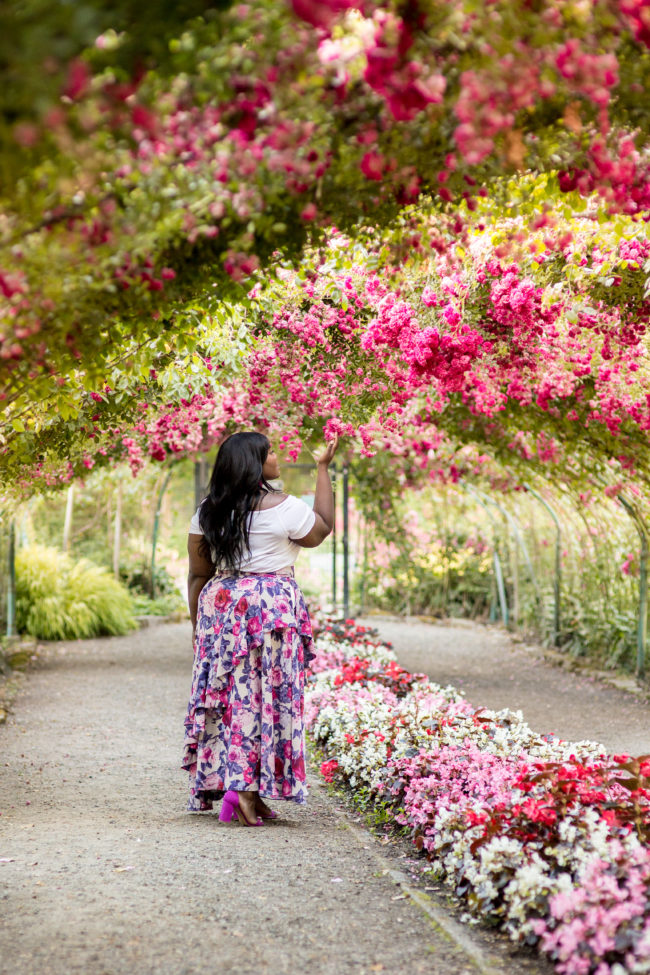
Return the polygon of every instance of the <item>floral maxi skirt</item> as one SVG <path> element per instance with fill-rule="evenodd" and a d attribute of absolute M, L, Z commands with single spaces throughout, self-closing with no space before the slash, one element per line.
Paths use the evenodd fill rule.
<path fill-rule="evenodd" d="M 265 575 L 214 578 L 207 583 L 199 596 L 191 692 L 185 723 L 185 746 L 182 767 L 189 771 L 190 789 L 188 811 L 208 811 L 225 790 L 258 791 L 262 797 L 305 803 L 306 796 L 304 721 L 304 664 L 312 655 L 312 634 L 309 616 L 302 593 L 292 577 L 269 574 Z"/>

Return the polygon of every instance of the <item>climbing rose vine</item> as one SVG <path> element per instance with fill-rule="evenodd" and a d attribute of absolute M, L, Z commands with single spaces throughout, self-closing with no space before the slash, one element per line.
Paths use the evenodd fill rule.
<path fill-rule="evenodd" d="M 647 134 L 650 128 L 644 98 L 648 73 L 646 7 L 632 2 L 531 3 L 503 0 L 485 5 L 418 0 L 409 4 L 287 3 L 253 0 L 186 23 L 154 56 L 145 30 L 106 28 L 66 64 L 47 63 L 58 85 L 43 85 L 32 106 L 24 106 L 20 83 L 12 83 L 3 97 L 12 124 L 1 145 L 13 188 L 2 200 L 0 286 L 5 302 L 0 325 L 0 360 L 11 403 L 26 393 L 45 395 L 54 377 L 86 369 L 90 387 L 101 389 L 101 371 L 133 336 L 145 344 L 179 323 L 175 307 L 189 295 L 208 291 L 215 282 L 233 292 L 260 267 L 269 268 L 278 248 L 295 259 L 311 234 L 329 223 L 356 232 L 360 219 L 384 225 L 426 192 L 444 207 L 475 204 L 505 171 L 550 171 L 562 191 L 596 195 L 603 212 L 623 212 L 644 219 L 648 212 Z M 23 57 L 14 70 L 27 72 L 30 63 Z"/>
<path fill-rule="evenodd" d="M 115 392 L 90 393 L 88 410 L 93 444 L 81 461 L 86 466 L 99 457 L 128 457 L 135 473 L 148 457 L 159 460 L 205 449 L 239 425 L 256 425 L 267 430 L 289 457 L 296 458 L 305 439 L 335 432 L 358 438 L 361 457 L 388 450 L 400 468 L 455 480 L 472 472 L 517 478 L 534 472 L 614 495 L 625 487 L 637 494 L 649 474 L 646 463 L 650 402 L 647 395 L 648 303 L 644 289 L 649 245 L 634 223 L 620 226 L 627 235 L 602 231 L 597 223 L 558 222 L 542 212 L 534 232 L 524 233 L 520 218 L 466 233 L 462 245 L 428 256 L 421 243 L 434 238 L 426 225 L 415 236 L 422 252 L 410 265 L 388 263 L 383 273 L 368 266 L 372 256 L 337 234 L 304 276 L 280 269 L 278 283 L 251 291 L 247 328 L 251 339 L 238 375 L 229 380 L 218 358 L 205 357 L 203 378 L 178 401 L 152 410 L 143 390 L 139 420 L 129 428 L 107 424 Z M 73 476 L 67 460 L 63 468 L 30 462 L 24 469 L 24 483 L 43 477 L 50 483 Z"/>

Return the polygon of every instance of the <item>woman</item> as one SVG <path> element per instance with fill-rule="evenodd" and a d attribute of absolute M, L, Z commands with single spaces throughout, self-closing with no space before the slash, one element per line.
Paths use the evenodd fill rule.
<path fill-rule="evenodd" d="M 191 693 L 185 725 L 185 750 L 183 766 L 190 774 L 189 812 L 211 809 L 214 798 L 223 797 L 220 819 L 229 821 L 235 813 L 242 826 L 257 826 L 276 815 L 262 799 L 266 798 L 305 802 L 306 787 L 303 716 L 304 698 L 304 664 L 311 654 L 312 633 L 307 607 L 292 570 L 301 547 L 316 547 L 331 533 L 334 517 L 333 494 L 328 470 L 338 443 L 333 440 L 319 458 L 313 511 L 303 500 L 276 491 L 269 482 L 279 476 L 278 460 L 267 438 L 257 432 L 233 434 L 220 446 L 207 494 L 192 520 L 189 535 L 189 605 L 194 637 L 194 663 Z"/>

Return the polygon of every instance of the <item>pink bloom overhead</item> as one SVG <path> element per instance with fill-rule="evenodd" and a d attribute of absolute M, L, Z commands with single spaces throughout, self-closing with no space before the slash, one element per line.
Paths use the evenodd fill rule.
<path fill-rule="evenodd" d="M 291 4 L 297 17 L 318 28 L 329 28 L 342 13 L 356 5 L 355 0 L 291 0 Z"/>
<path fill-rule="evenodd" d="M 90 83 L 91 74 L 89 66 L 80 58 L 76 58 L 69 63 L 68 72 L 62 94 L 70 100 L 76 100 L 82 98 L 88 90 Z"/>
<path fill-rule="evenodd" d="M 385 160 L 381 153 L 374 151 L 370 151 L 363 156 L 360 164 L 360 168 L 363 174 L 369 179 L 377 181 L 381 181 L 385 170 Z"/>
<path fill-rule="evenodd" d="M 407 54 L 413 43 L 412 31 L 404 21 L 385 11 L 376 11 L 375 16 L 376 28 L 372 46 L 366 49 L 367 64 L 364 77 L 372 89 L 385 97 L 388 108 L 397 121 L 410 121 L 429 104 L 441 102 L 446 86 L 445 76 L 434 71 L 427 72 L 426 68 L 418 62 L 407 58 Z"/>
<path fill-rule="evenodd" d="M 306 222 L 310 222 L 316 219 L 318 212 L 316 205 L 313 203 L 309 203 L 302 210 L 300 215 L 302 220 Z"/>
<path fill-rule="evenodd" d="M 632 28 L 635 38 L 650 48 L 650 0 L 620 0 L 619 6 L 621 12 L 626 18 Z"/>

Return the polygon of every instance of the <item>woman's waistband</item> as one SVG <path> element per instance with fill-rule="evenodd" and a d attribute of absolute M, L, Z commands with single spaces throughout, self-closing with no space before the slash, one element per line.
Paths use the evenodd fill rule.
<path fill-rule="evenodd" d="M 215 572 L 215 578 L 223 579 L 228 578 L 243 578 L 252 577 L 275 576 L 294 578 L 295 576 L 293 565 L 276 570 L 269 570 L 251 571 L 247 570 L 233 571 L 219 571 Z"/>

